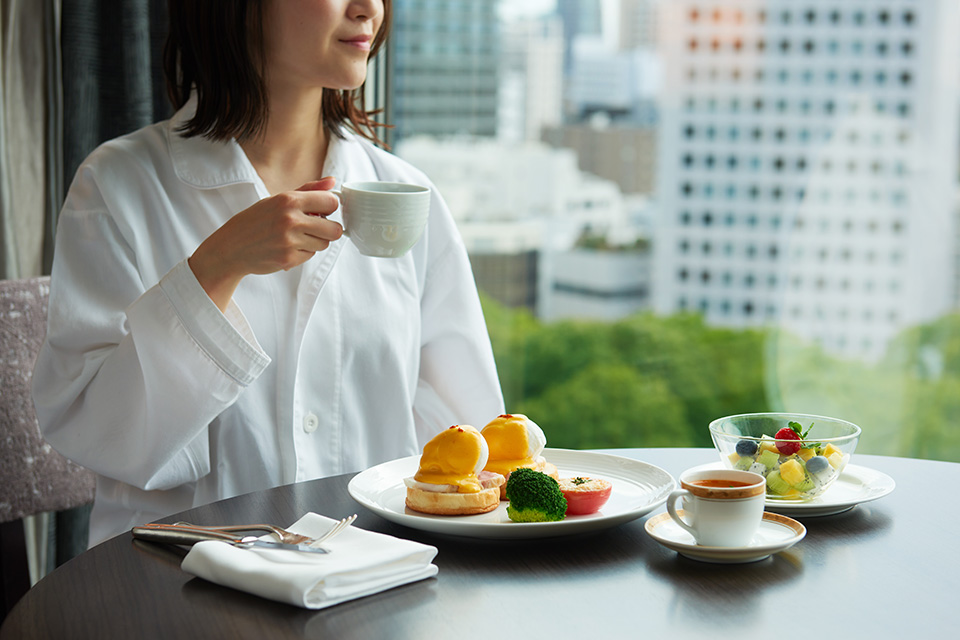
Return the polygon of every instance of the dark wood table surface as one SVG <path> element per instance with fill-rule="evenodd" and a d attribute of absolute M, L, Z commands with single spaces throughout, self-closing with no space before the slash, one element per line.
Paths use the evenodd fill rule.
<path fill-rule="evenodd" d="M 169 517 L 206 525 L 260 521 L 290 524 L 309 510 L 336 518 L 359 512 L 356 526 L 435 545 L 439 576 L 319 611 L 307 610 L 258 598 L 195 578 L 180 570 L 181 549 L 136 541 L 127 533 L 95 547 L 57 569 L 31 589 L 6 619 L 0 633 L 2 640 L 37 638 L 350 638 L 652 638 L 717 637 L 781 639 L 956 637 L 956 605 L 960 587 L 960 518 L 956 493 L 960 475 L 960 464 L 856 454 L 853 463 L 889 474 L 898 484 L 893 493 L 839 515 L 802 518 L 808 535 L 794 547 L 757 563 L 721 566 L 687 559 L 659 545 L 644 531 L 644 521 L 665 510 L 660 506 L 648 516 L 605 531 L 541 540 L 480 540 L 427 533 L 391 523 L 360 507 L 347 493 L 348 475 L 296 484 L 228 499 Z M 660 466 L 676 478 L 685 468 L 717 460 L 713 449 L 635 449 L 610 451 Z"/>

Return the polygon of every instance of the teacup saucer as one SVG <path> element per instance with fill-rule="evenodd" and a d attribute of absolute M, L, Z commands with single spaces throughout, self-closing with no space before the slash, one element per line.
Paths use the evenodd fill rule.
<path fill-rule="evenodd" d="M 757 533 L 748 545 L 741 547 L 710 547 L 697 545 L 692 535 L 675 523 L 668 513 L 663 513 L 649 519 L 645 524 L 646 531 L 654 540 L 688 558 L 704 562 L 730 564 L 756 562 L 791 547 L 805 536 L 806 530 L 802 524 L 788 517 L 774 513 L 764 512 L 760 527 Z"/>

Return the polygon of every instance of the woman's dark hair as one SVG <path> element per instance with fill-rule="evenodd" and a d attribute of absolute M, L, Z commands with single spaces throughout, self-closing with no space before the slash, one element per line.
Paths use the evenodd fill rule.
<path fill-rule="evenodd" d="M 200 135 L 215 140 L 254 138 L 265 130 L 268 114 L 263 67 L 263 0 L 168 0 L 169 16 L 169 31 L 164 50 L 163 63 L 168 95 L 176 110 L 188 101 L 192 91 L 197 92 L 197 111 L 180 130 L 188 137 Z M 340 125 L 346 125 L 360 135 L 381 144 L 375 128 L 385 126 L 372 118 L 377 112 L 364 110 L 364 85 L 354 90 L 323 89 L 322 121 L 329 131 L 340 136 Z M 382 24 L 372 43 L 370 56 L 376 55 L 386 39 L 391 19 L 391 0 L 383 0 L 384 16 Z"/>

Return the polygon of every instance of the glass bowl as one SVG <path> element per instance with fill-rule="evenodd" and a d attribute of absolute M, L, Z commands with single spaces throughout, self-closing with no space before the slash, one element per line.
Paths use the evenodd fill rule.
<path fill-rule="evenodd" d="M 767 499 L 778 500 L 806 501 L 817 497 L 829 488 L 846 466 L 857 445 L 861 430 L 857 425 L 841 419 L 805 414 L 783 413 L 757 413 L 728 416 L 714 420 L 709 426 L 711 437 L 723 463 L 728 468 L 752 471 L 765 476 Z M 781 429 L 788 429 L 798 434 L 789 438 Z"/>

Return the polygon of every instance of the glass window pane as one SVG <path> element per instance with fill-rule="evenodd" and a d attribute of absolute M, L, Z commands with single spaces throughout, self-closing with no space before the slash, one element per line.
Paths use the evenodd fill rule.
<path fill-rule="evenodd" d="M 838 416 L 864 428 L 859 452 L 960 460 L 960 316 L 956 315 L 959 56 L 960 5 L 953 0 L 844 0 L 798 3 L 794 0 L 548 0 L 502 1 L 396 0 L 386 76 L 391 145 L 396 153 L 429 174 L 450 206 L 472 259 L 510 411 L 526 413 L 543 426 L 552 447 L 712 446 L 706 427 L 712 419 L 733 413 L 781 410 Z"/>

